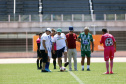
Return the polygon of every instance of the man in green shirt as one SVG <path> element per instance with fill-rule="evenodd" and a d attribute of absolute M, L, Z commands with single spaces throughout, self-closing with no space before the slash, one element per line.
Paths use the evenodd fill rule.
<path fill-rule="evenodd" d="M 84 32 L 79 35 L 77 40 L 81 43 L 81 54 L 82 60 L 81 58 L 82 71 L 84 71 L 84 66 L 85 54 L 87 57 L 87 71 L 90 71 L 90 62 L 91 52 L 95 51 L 94 50 L 94 46 L 93 39 L 92 35 L 89 33 L 89 29 L 90 28 L 86 27 L 84 28 Z M 90 43 L 92 46 L 92 50 L 90 45 Z"/>

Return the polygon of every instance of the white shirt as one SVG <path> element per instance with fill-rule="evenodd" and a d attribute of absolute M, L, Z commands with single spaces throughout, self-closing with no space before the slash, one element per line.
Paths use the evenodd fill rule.
<path fill-rule="evenodd" d="M 56 34 L 52 40 L 52 42 L 56 42 L 57 51 L 58 50 L 59 50 L 66 46 L 66 41 L 65 43 L 66 37 L 64 33 L 61 33 L 61 35 Z"/>
<path fill-rule="evenodd" d="M 45 45 L 48 51 L 51 51 L 52 45 L 51 36 L 46 34 L 45 32 L 41 37 L 40 44 L 41 42 L 40 49 L 41 50 L 45 50 L 45 48 L 43 46 L 43 40 L 45 40 Z"/>

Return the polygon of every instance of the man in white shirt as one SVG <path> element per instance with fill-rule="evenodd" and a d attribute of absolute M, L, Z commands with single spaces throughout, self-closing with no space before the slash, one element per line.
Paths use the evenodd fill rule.
<path fill-rule="evenodd" d="M 66 37 L 64 33 L 60 33 L 62 32 L 61 28 L 58 28 L 57 31 L 57 33 L 54 37 L 52 41 L 53 43 L 53 47 L 52 45 L 53 49 L 53 53 L 55 53 L 54 46 L 55 41 L 56 43 L 57 55 L 58 59 L 58 63 L 60 68 L 62 67 L 62 61 L 61 63 L 62 59 L 62 55 L 65 49 L 66 45 Z"/>
<path fill-rule="evenodd" d="M 47 28 L 45 33 L 41 36 L 41 42 L 40 40 L 41 43 L 40 48 L 41 54 L 43 58 L 43 61 L 42 72 L 49 72 L 50 71 L 49 68 L 49 60 L 51 56 L 51 51 L 52 47 L 50 46 L 52 46 L 51 42 L 52 44 L 51 39 L 51 35 L 50 37 L 51 29 L 49 28 Z M 45 68 L 46 68 L 46 69 L 45 70 Z M 48 70 L 47 71 L 47 69 L 48 69 Z"/>

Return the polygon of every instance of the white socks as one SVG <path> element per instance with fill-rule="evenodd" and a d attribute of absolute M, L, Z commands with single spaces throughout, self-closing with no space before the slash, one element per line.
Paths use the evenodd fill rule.
<path fill-rule="evenodd" d="M 84 65 L 82 65 L 82 70 L 84 67 Z"/>
<path fill-rule="evenodd" d="M 87 69 L 91 68 L 90 67 L 90 65 L 87 65 Z M 84 65 L 82 65 L 82 70 L 84 67 Z"/>
<path fill-rule="evenodd" d="M 87 65 L 87 69 L 91 68 L 90 67 L 90 65 Z"/>

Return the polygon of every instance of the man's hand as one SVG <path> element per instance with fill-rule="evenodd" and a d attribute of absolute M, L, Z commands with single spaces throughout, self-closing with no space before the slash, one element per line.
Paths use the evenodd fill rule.
<path fill-rule="evenodd" d="M 94 52 L 94 49 L 92 48 L 91 52 Z"/>
<path fill-rule="evenodd" d="M 47 49 L 45 49 L 45 53 L 48 53 Z"/>
<path fill-rule="evenodd" d="M 53 50 L 53 54 L 55 54 L 55 50 Z"/>

